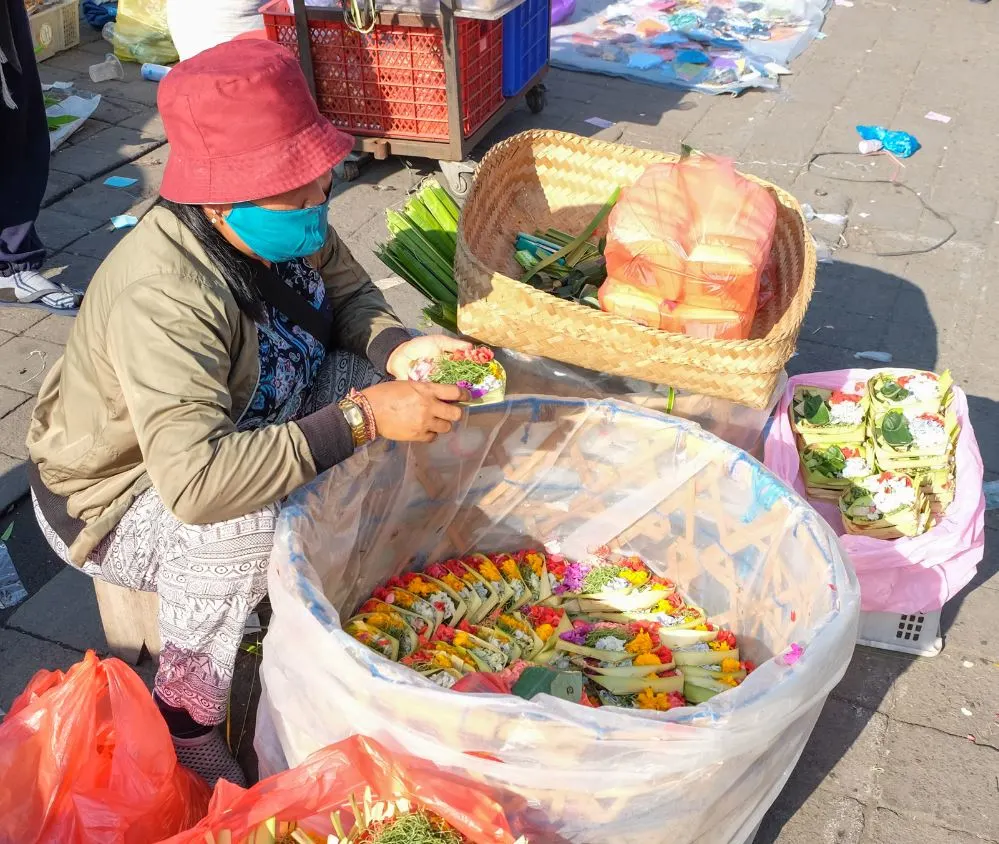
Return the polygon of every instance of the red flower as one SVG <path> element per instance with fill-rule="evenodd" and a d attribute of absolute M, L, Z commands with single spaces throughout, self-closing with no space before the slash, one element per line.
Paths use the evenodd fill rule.
<path fill-rule="evenodd" d="M 716 636 L 716 641 L 727 643 L 731 649 L 735 649 L 737 646 L 736 636 L 729 630 L 719 630 Z"/>
<path fill-rule="evenodd" d="M 675 608 L 673 609 L 678 609 L 683 606 L 683 601 L 679 594 L 673 591 L 665 600 Z M 709 625 L 709 629 L 712 629 Z"/>
<path fill-rule="evenodd" d="M 885 482 L 894 478 L 894 474 L 890 471 L 885 471 L 878 478 L 879 482 Z"/>
<path fill-rule="evenodd" d="M 653 653 L 658 656 L 662 664 L 668 664 L 673 662 L 673 655 L 671 649 L 664 645 L 656 649 Z"/>
<path fill-rule="evenodd" d="M 937 414 L 931 413 L 923 413 L 916 418 L 923 420 L 937 423 L 942 425 L 944 422 L 943 418 Z"/>
<path fill-rule="evenodd" d="M 474 634 L 475 632 L 467 620 L 466 618 L 461 621 L 456 628 L 464 632 Z"/>
<path fill-rule="evenodd" d="M 456 629 L 447 625 L 441 624 L 431 638 L 432 640 L 441 641 L 448 643 L 452 643 Z"/>
<path fill-rule="evenodd" d="M 862 400 L 862 396 L 853 394 L 846 393 L 837 390 L 832 392 L 829 399 L 829 403 L 833 404 L 845 402 L 858 403 Z"/>
<path fill-rule="evenodd" d="M 752 673 L 756 668 L 755 664 L 749 660 L 741 662 L 741 668 L 747 672 L 747 674 Z"/>
<path fill-rule="evenodd" d="M 670 704 L 670 708 L 685 707 L 687 703 L 683 695 L 679 692 L 672 692 L 667 696 Z"/>
<path fill-rule="evenodd" d="M 907 387 L 908 383 L 912 380 L 913 376 L 905 375 L 897 378 L 896 382 L 900 387 L 905 388 Z"/>
<path fill-rule="evenodd" d="M 564 577 L 566 569 L 566 562 L 562 559 L 556 559 L 550 557 L 547 561 L 547 566 L 549 573 L 553 574 L 558 580 L 562 580 Z"/>
<path fill-rule="evenodd" d="M 841 447 L 841 452 L 844 458 L 851 458 L 858 457 L 860 453 L 858 449 L 847 447 Z"/>
<path fill-rule="evenodd" d="M 490 363 L 494 358 L 494 354 L 491 349 L 483 346 L 480 346 L 473 349 L 468 355 L 468 359 L 478 364 L 483 365 Z"/>

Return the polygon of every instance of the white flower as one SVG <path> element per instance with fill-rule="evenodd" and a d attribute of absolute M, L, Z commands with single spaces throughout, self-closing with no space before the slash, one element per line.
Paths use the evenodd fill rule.
<path fill-rule="evenodd" d="M 905 389 L 912 393 L 916 401 L 921 402 L 927 402 L 935 400 L 939 397 L 939 383 L 936 379 L 929 377 L 925 374 L 918 374 L 909 379 L 905 385 Z"/>
<path fill-rule="evenodd" d="M 506 666 L 506 660 L 501 653 L 489 649 L 479 648 L 473 652 L 482 660 L 494 671 L 500 671 Z"/>
<path fill-rule="evenodd" d="M 871 468 L 863 457 L 858 456 L 846 459 L 846 464 L 840 475 L 844 478 L 852 478 L 865 477 L 871 474 Z"/>
<path fill-rule="evenodd" d="M 616 651 L 624 651 L 625 645 L 623 640 L 614 636 L 604 636 L 596 641 L 594 647 L 599 650 Z"/>
<path fill-rule="evenodd" d="M 921 448 L 943 448 L 947 441 L 947 433 L 944 425 L 939 419 L 922 416 L 917 411 L 905 410 L 905 414 L 915 444 Z"/>
<path fill-rule="evenodd" d="M 840 425 L 857 425 L 862 423 L 864 419 L 864 410 L 859 402 L 842 401 L 835 403 L 830 403 L 830 423 Z"/>
<path fill-rule="evenodd" d="M 440 671 L 430 676 L 430 678 L 434 683 L 443 688 L 450 689 L 456 684 L 456 678 L 448 672 L 444 671 Z"/>
<path fill-rule="evenodd" d="M 443 606 L 443 613 L 446 618 L 453 618 L 456 612 L 455 604 L 448 594 L 442 591 L 438 591 L 431 594 L 427 600 L 436 607 L 439 604 Z"/>

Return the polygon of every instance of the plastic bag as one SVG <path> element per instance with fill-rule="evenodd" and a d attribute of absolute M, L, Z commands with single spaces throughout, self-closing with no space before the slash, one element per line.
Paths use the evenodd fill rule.
<path fill-rule="evenodd" d="M 356 733 L 433 762 L 498 795 L 515 835 L 592 844 L 743 844 L 778 793 L 800 753 L 830 689 L 844 672 L 853 650 L 858 620 L 858 587 L 828 524 L 754 460 L 692 424 L 627 404 L 527 396 L 471 410 L 451 434 L 428 446 L 376 442 L 294 495 L 281 512 L 268 578 L 273 617 L 265 640 L 255 747 L 265 774 L 298 764 L 315 750 Z M 457 553 L 528 547 L 551 539 L 571 558 L 606 541 L 642 556 L 658 572 L 676 580 L 694 601 L 740 636 L 745 657 L 761 665 L 743 684 L 703 705 L 661 713 L 585 707 L 542 694 L 529 701 L 505 695 L 455 693 L 375 654 L 344 633 L 339 621 L 390 576 Z M 805 653 L 793 664 L 771 658 L 800 643 Z"/>
<path fill-rule="evenodd" d="M 953 386 L 953 404 L 961 426 L 956 452 L 956 482 L 955 497 L 941 522 L 920 536 L 895 540 L 884 540 L 845 534 L 836 502 L 812 501 L 814 506 L 836 531 L 856 571 L 861 587 L 861 607 L 863 611 L 905 613 L 937 611 L 973 578 L 984 553 L 984 526 L 983 463 L 969 416 L 966 394 L 958 387 Z M 804 485 L 800 477 L 799 460 L 789 414 L 795 385 L 802 384 L 831 389 L 842 389 L 852 382 L 869 379 L 881 371 L 899 372 L 894 369 L 852 369 L 797 375 L 789 380 L 772 426 L 765 439 L 765 463 L 777 476 L 804 495 Z"/>
<path fill-rule="evenodd" d="M 776 222 L 776 201 L 766 189 L 735 172 L 730 162 L 697 154 L 674 163 L 651 166 L 633 186 L 624 189 L 609 218 L 605 254 L 608 278 L 599 290 L 602 309 L 655 328 L 706 338 L 747 339 L 757 308 L 760 279 L 770 256 Z"/>
<path fill-rule="evenodd" d="M 167 0 L 119 0 L 113 43 L 115 55 L 122 61 L 168 65 L 179 61 L 179 56 L 171 38 L 167 17 Z"/>
<path fill-rule="evenodd" d="M 510 844 L 514 841 L 499 804 L 488 796 L 428 762 L 403 755 L 392 755 L 375 740 L 353 737 L 312 754 L 298 767 L 270 777 L 245 790 L 224 781 L 217 786 L 207 815 L 197 826 L 160 844 L 204 844 L 206 833 L 229 832 L 233 842 L 240 842 L 266 820 L 295 821 L 306 831 L 320 835 L 333 833 L 329 814 L 342 809 L 341 822 L 348 831 L 352 815 L 349 801 L 352 796 L 362 804 L 366 787 L 370 788 L 372 803 L 404 797 L 415 801 L 441 817 L 476 844 Z"/>
<path fill-rule="evenodd" d="M 231 40 L 244 33 L 264 29 L 263 18 L 259 11 L 261 0 L 212 0 L 208 4 L 202 0 L 167 0 L 167 18 L 172 41 L 181 60 L 185 60 L 212 47 Z"/>
<path fill-rule="evenodd" d="M 208 803 L 209 789 L 201 779 L 178 764 L 168 730 L 145 685 L 136 673 L 116 658 L 100 660 L 89 650 L 81 661 L 66 671 L 39 671 L 14 703 L 0 728 L 0 842 L 56 842 L 68 844 L 147 844 L 186 828 L 202 817 Z"/>
<path fill-rule="evenodd" d="M 494 352 L 507 373 L 508 383 L 518 392 L 562 397 L 595 399 L 615 398 L 695 422 L 710 433 L 762 459 L 763 431 L 784 391 L 787 375 L 782 373 L 766 408 L 756 409 L 723 399 L 696 394 L 685 390 L 597 372 L 546 358 L 531 356 L 505 349 L 498 349 Z"/>

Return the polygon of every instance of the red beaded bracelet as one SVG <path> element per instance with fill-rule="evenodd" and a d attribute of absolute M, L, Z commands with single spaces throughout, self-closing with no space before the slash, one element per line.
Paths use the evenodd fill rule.
<path fill-rule="evenodd" d="M 366 437 L 369 442 L 373 442 L 377 437 L 377 429 L 374 414 L 367 398 L 359 391 L 352 388 L 347 397 L 356 404 L 364 417 Z"/>

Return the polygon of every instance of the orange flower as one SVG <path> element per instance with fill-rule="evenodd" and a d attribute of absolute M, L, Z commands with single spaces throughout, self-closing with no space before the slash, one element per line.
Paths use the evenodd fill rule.
<path fill-rule="evenodd" d="M 660 659 L 655 653 L 641 653 L 633 659 L 633 664 L 637 666 L 646 665 L 658 665 L 662 664 Z"/>
<path fill-rule="evenodd" d="M 710 649 L 716 651 L 727 651 L 731 650 L 729 643 L 725 641 L 716 640 L 708 643 Z"/>
<path fill-rule="evenodd" d="M 646 631 L 641 631 L 624 647 L 629 653 L 640 654 L 647 653 L 653 650 L 653 644 L 650 636 Z"/>
<path fill-rule="evenodd" d="M 734 673 L 740 671 L 740 665 L 739 661 L 732 658 L 724 658 L 721 663 L 721 671 L 727 673 Z"/>
<path fill-rule="evenodd" d="M 546 641 L 553 635 L 555 628 L 550 624 L 545 623 L 538 626 L 535 630 L 535 632 L 542 641 Z"/>
<path fill-rule="evenodd" d="M 664 693 L 655 694 L 650 687 L 637 695 L 636 701 L 640 709 L 663 711 L 668 711 L 671 707 L 668 695 Z"/>
<path fill-rule="evenodd" d="M 499 571 L 491 561 L 483 561 L 478 567 L 478 572 L 488 580 L 496 582 L 502 580 L 502 577 Z"/>

